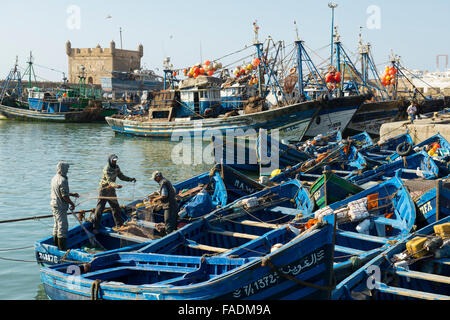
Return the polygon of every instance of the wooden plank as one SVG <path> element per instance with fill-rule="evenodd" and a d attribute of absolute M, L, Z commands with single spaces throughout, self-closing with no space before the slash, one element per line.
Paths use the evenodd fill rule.
<path fill-rule="evenodd" d="M 233 221 L 236 223 L 251 226 L 266 228 L 278 229 L 280 227 L 286 225 L 284 224 L 274 224 L 262 222 L 255 221 L 249 220 L 243 220 L 241 221 Z"/>
<path fill-rule="evenodd" d="M 276 213 L 286 214 L 295 216 L 299 214 L 303 214 L 303 210 L 291 208 L 279 206 L 275 206 L 270 208 L 269 207 L 268 211 Z"/>
<path fill-rule="evenodd" d="M 153 239 L 141 237 L 138 236 L 121 234 L 116 232 L 110 231 L 106 229 L 99 229 L 100 233 L 116 238 L 118 238 L 124 240 L 140 243 L 143 243 L 151 241 Z"/>
<path fill-rule="evenodd" d="M 335 246 L 335 251 L 344 253 L 349 254 L 356 255 L 360 255 L 366 252 L 364 251 L 355 249 L 347 247 L 336 245 Z"/>
<path fill-rule="evenodd" d="M 215 252 L 219 253 L 223 253 L 229 251 L 229 249 L 222 248 L 205 245 L 196 243 L 194 241 L 188 240 L 187 244 L 185 245 L 191 248 L 201 250 Z"/>
<path fill-rule="evenodd" d="M 407 289 L 396 287 L 388 286 L 383 283 L 376 282 L 375 284 L 378 291 L 386 293 L 419 299 L 432 300 L 450 300 L 450 296 L 448 296 L 419 291 Z"/>
<path fill-rule="evenodd" d="M 347 231 L 337 230 L 337 235 L 346 237 L 351 238 L 353 238 L 367 241 L 380 243 L 384 244 L 387 243 L 388 239 L 386 238 L 373 236 L 371 235 L 363 234 L 355 232 Z"/>
<path fill-rule="evenodd" d="M 253 240 L 259 238 L 259 236 L 249 234 L 241 233 L 236 232 L 224 231 L 208 230 L 209 233 L 217 234 L 226 236 L 237 237 L 242 238 L 249 239 Z"/>
<path fill-rule="evenodd" d="M 442 283 L 445 284 L 450 284 L 450 277 L 426 273 L 415 271 L 400 270 L 396 270 L 395 273 L 398 275 L 406 277 L 429 281 Z"/>

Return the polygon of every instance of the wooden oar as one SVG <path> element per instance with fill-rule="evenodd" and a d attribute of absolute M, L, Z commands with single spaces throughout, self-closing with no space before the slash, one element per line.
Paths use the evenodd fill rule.
<path fill-rule="evenodd" d="M 36 216 L 32 217 L 22 218 L 6 220 L 1 220 L 0 223 L 6 223 L 22 221 L 33 220 L 53 217 L 53 214 L 49 214 L 49 215 Z M 88 212 L 92 212 L 96 209 L 92 209 L 90 210 L 82 210 L 75 212 L 72 213 L 76 214 L 80 214 Z M 107 208 L 103 211 L 105 212 L 109 212 L 111 209 L 112 208 Z"/>

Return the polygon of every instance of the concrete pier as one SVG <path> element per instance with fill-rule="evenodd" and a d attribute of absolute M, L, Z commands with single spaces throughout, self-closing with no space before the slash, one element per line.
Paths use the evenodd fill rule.
<path fill-rule="evenodd" d="M 431 116 L 426 118 L 422 115 L 422 119 L 417 119 L 412 123 L 409 121 L 403 121 L 387 123 L 383 124 L 380 129 L 380 139 L 386 140 L 385 139 L 404 133 L 408 130 L 415 144 L 419 143 L 428 138 L 440 132 L 440 134 L 450 141 L 450 112 L 440 114 L 436 113 Z"/>

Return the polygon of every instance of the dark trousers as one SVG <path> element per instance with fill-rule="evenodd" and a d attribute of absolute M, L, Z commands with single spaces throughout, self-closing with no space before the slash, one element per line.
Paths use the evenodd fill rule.
<path fill-rule="evenodd" d="M 102 197 L 117 198 L 116 194 L 115 189 L 102 189 L 99 194 L 100 199 L 98 199 L 97 205 L 95 211 L 94 222 L 93 220 L 94 229 L 98 230 L 100 226 L 101 218 L 107 202 L 110 206 L 112 211 L 112 216 L 114 220 L 116 226 L 120 226 L 124 223 L 121 214 L 121 209 L 117 199 L 102 199 Z"/>
<path fill-rule="evenodd" d="M 177 226 L 178 215 L 177 204 L 169 206 L 169 207 L 164 209 L 164 221 L 167 234 L 168 234 L 176 230 Z"/>

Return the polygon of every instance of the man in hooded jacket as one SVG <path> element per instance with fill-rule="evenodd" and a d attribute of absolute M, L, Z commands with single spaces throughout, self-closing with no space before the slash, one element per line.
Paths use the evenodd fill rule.
<path fill-rule="evenodd" d="M 106 203 L 109 203 L 116 228 L 120 227 L 123 223 L 123 220 L 121 216 L 121 210 L 117 198 L 115 189 L 119 189 L 123 187 L 116 183 L 116 177 L 123 181 L 136 182 L 136 178 L 131 178 L 124 175 L 117 164 L 118 157 L 114 154 L 109 156 L 108 163 L 104 168 L 102 177 L 100 181 L 100 188 L 99 197 L 95 211 L 93 223 L 93 232 L 97 233 L 100 226 L 101 219 Z"/>
<path fill-rule="evenodd" d="M 70 193 L 67 174 L 69 169 L 69 164 L 65 162 L 59 162 L 56 168 L 57 174 L 51 179 L 51 200 L 50 204 L 54 217 L 53 240 L 55 245 L 61 250 L 66 250 L 66 245 L 68 226 L 67 212 L 70 204 L 70 210 L 74 210 L 75 206 L 69 197 L 79 197 L 78 193 Z"/>

